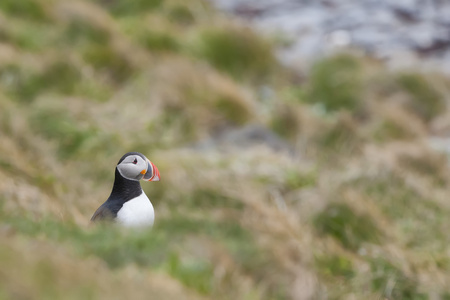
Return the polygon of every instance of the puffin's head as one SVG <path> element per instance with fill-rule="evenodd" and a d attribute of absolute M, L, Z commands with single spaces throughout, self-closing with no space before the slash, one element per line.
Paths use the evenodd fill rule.
<path fill-rule="evenodd" d="M 116 167 L 122 177 L 126 178 L 126 179 L 138 181 L 142 179 L 146 181 L 160 181 L 160 175 L 158 170 L 154 164 L 146 158 L 143 154 L 136 152 L 129 152 L 124 155 L 119 161 Z"/>

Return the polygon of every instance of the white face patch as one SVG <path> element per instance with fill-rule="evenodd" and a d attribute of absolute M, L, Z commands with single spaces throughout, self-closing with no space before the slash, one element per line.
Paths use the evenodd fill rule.
<path fill-rule="evenodd" d="M 131 180 L 140 181 L 138 180 L 142 179 L 143 175 L 147 169 L 147 162 L 141 156 L 137 155 L 130 155 L 125 158 L 121 163 L 117 165 L 117 168 L 120 174 L 125 178 Z"/>

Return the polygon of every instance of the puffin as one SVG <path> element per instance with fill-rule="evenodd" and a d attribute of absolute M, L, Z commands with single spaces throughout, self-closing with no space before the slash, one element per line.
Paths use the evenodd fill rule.
<path fill-rule="evenodd" d="M 154 209 L 152 204 L 142 189 L 140 184 L 140 180 L 149 181 L 160 181 L 160 173 L 156 166 L 142 154 L 138 152 L 128 152 L 121 157 L 115 169 L 115 178 L 111 193 L 108 199 L 96 210 L 91 219 L 91 223 L 106 220 L 111 220 L 126 227 L 151 227 L 154 222 Z"/>

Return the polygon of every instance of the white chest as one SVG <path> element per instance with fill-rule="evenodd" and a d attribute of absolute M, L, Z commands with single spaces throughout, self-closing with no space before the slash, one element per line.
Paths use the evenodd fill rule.
<path fill-rule="evenodd" d="M 116 220 L 121 224 L 128 227 L 139 227 L 152 226 L 154 222 L 154 210 L 152 205 L 150 201 L 144 192 L 139 196 L 126 202 L 122 207 L 117 214 Z"/>

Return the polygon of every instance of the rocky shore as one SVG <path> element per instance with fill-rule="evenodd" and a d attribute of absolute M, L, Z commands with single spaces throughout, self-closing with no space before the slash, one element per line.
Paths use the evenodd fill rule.
<path fill-rule="evenodd" d="M 266 34 L 277 36 L 284 41 L 283 46 L 279 48 L 278 55 L 283 62 L 289 65 L 301 64 L 343 49 L 355 49 L 369 55 L 386 61 L 390 66 L 405 68 L 418 66 L 430 69 L 437 69 L 446 73 L 450 73 L 450 1 L 436 0 L 320 0 L 211 0 L 218 8 L 248 22 Z"/>

